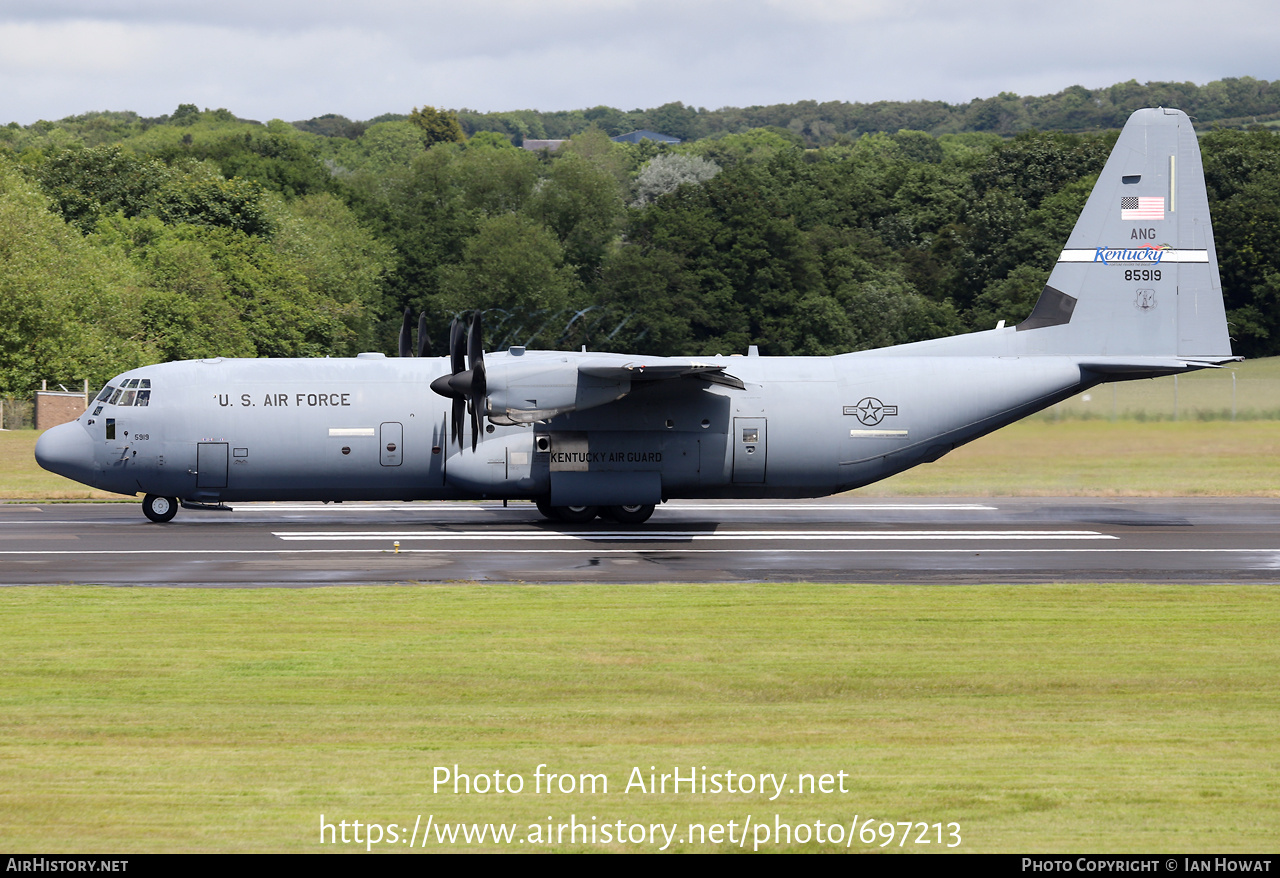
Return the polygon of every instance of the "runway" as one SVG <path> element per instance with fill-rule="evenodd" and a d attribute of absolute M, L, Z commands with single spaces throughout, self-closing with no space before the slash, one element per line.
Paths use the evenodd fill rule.
<path fill-rule="evenodd" d="M 0 504 L 0 584 L 71 584 L 214 586 L 289 586 L 413 582 L 596 582 L 600 583 L 806 581 L 949 584 L 1126 581 L 1194 583 L 1267 583 L 1280 581 L 1280 499 L 1114 499 L 852 500 L 846 497 L 811 501 L 673 502 L 660 507 L 648 524 L 628 528 L 598 520 L 587 527 L 552 524 L 527 503 L 451 503 L 245 504 L 227 512 L 182 510 L 173 522 L 161 526 L 145 521 L 137 504 Z"/>

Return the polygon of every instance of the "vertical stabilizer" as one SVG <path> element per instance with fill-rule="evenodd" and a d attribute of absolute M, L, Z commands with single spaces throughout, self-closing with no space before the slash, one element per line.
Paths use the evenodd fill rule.
<path fill-rule="evenodd" d="M 1107 357 L 1174 357 L 1193 360 L 1219 361 L 1232 358 L 1199 148 L 1192 124 L 1184 112 L 1168 109 L 1146 109 L 1135 112 L 1126 124 L 1031 316 L 1017 327 L 1021 341 L 1034 353 Z"/>

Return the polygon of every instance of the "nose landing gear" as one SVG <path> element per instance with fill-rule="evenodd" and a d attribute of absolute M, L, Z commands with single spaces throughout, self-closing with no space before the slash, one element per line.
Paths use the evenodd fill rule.
<path fill-rule="evenodd" d="M 175 516 L 179 506 L 177 498 L 173 497 L 163 497 L 148 493 L 144 498 L 142 506 L 144 514 L 151 522 L 162 523 L 171 521 Z"/>

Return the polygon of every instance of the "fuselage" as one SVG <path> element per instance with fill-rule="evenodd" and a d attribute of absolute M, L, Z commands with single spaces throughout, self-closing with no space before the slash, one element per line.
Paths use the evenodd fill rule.
<path fill-rule="evenodd" d="M 562 504 L 581 502 L 650 503 L 677 497 L 821 496 L 865 485 L 943 455 L 952 448 L 1051 404 L 1094 382 L 1071 357 L 894 356 L 891 350 L 819 358 L 713 357 L 744 384 L 744 390 L 685 379 L 637 385 L 615 402 L 525 425 L 485 425 L 475 450 L 450 438 L 449 401 L 430 391 L 431 381 L 450 372 L 445 358 L 217 359 L 160 364 L 118 375 L 79 420 L 47 432 L 36 449 L 42 466 L 95 487 L 124 494 L 154 494 L 200 503 L 259 500 L 549 499 Z M 574 358 L 581 354 L 530 351 L 523 357 Z M 495 368 L 514 354 L 487 354 Z"/>

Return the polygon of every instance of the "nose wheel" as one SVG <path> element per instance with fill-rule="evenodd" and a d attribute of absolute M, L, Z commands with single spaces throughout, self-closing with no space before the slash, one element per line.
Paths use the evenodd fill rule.
<path fill-rule="evenodd" d="M 142 506 L 144 514 L 151 522 L 162 523 L 171 521 L 175 516 L 179 506 L 177 498 L 173 497 L 163 497 L 148 493 L 144 498 Z"/>

